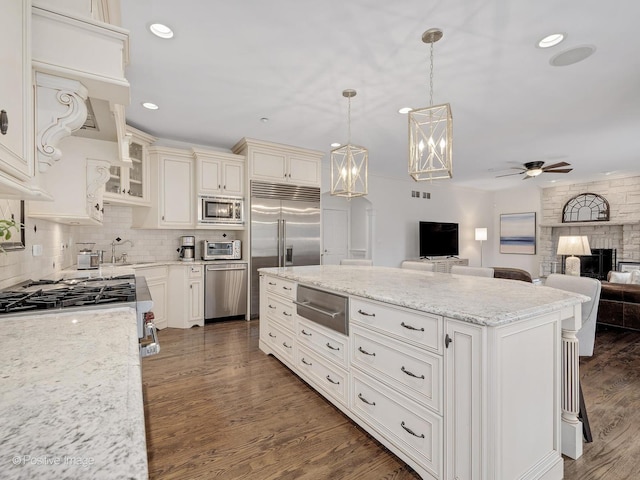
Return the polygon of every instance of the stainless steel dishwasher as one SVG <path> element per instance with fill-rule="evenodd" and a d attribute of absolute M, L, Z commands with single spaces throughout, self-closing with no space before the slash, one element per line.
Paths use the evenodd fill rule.
<path fill-rule="evenodd" d="M 247 263 L 216 263 L 206 265 L 205 274 L 205 320 L 222 318 L 234 316 L 245 315 L 247 310 Z"/>

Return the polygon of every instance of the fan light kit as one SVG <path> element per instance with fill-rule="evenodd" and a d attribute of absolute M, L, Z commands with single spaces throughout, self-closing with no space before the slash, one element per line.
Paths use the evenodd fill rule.
<path fill-rule="evenodd" d="M 495 178 L 516 175 L 520 175 L 524 174 L 523 180 L 541 175 L 543 173 L 568 173 L 572 171 L 572 168 L 559 168 L 570 166 L 570 164 L 565 162 L 560 162 L 544 167 L 544 161 L 535 161 L 531 162 L 523 163 L 523 167 L 513 167 L 511 168 L 521 170 L 520 172 L 503 175 L 499 175 Z"/>
<path fill-rule="evenodd" d="M 430 107 L 409 111 L 409 161 L 408 170 L 411 177 L 417 181 L 452 178 L 452 116 L 449 103 L 433 106 L 433 44 L 442 38 L 443 33 L 440 29 L 434 28 L 425 31 L 422 37 L 422 41 L 430 45 Z"/>

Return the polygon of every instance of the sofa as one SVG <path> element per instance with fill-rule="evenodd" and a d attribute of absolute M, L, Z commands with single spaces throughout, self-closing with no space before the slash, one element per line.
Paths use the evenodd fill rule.
<path fill-rule="evenodd" d="M 636 330 L 640 330 L 640 284 L 633 284 L 615 283 L 603 280 L 597 318 L 597 324 L 609 325 Z M 612 272 L 608 273 L 607 280 L 611 279 Z"/>
<path fill-rule="evenodd" d="M 499 278 L 517 280 L 523 281 L 527 282 L 532 283 L 532 278 L 530 274 L 526 271 L 521 269 L 505 267 L 493 267 L 494 271 L 494 278 Z"/>

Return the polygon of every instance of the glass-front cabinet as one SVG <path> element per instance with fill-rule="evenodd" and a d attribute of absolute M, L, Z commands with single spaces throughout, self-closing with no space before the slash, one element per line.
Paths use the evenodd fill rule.
<path fill-rule="evenodd" d="M 110 169 L 110 177 L 107 183 L 104 197 L 106 202 L 116 204 L 139 205 L 150 205 L 149 190 L 149 169 L 147 147 L 154 142 L 156 138 L 132 127 L 127 126 L 127 134 L 131 135 L 131 140 L 129 146 L 130 166 L 112 165 Z"/>

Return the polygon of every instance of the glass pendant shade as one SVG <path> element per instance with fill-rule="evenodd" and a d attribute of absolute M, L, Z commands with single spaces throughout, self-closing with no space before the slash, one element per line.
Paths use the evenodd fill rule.
<path fill-rule="evenodd" d="M 349 112 L 348 116 L 349 132 L 349 139 L 348 143 L 331 151 L 331 195 L 347 197 L 348 199 L 356 197 L 363 196 L 368 194 L 368 150 L 363 147 L 351 144 L 350 137 L 350 107 L 351 97 L 356 95 L 355 90 L 345 90 L 342 95 L 349 99 Z"/>
<path fill-rule="evenodd" d="M 450 104 L 433 105 L 433 44 L 442 38 L 443 34 L 440 29 L 428 29 L 422 36 L 423 42 L 430 44 L 430 107 L 415 109 L 409 112 L 409 158 L 408 171 L 410 176 L 416 181 L 452 178 L 453 174 L 452 153 L 452 116 Z"/>
<path fill-rule="evenodd" d="M 417 181 L 451 178 L 453 173 L 452 156 L 452 116 L 449 104 L 443 104 L 411 111 L 409 115 L 409 174 Z"/>

